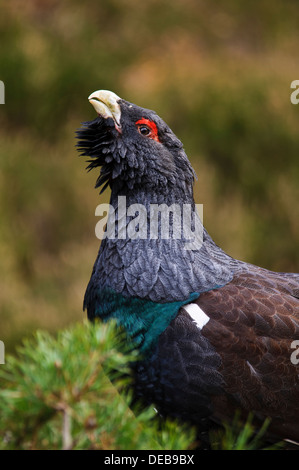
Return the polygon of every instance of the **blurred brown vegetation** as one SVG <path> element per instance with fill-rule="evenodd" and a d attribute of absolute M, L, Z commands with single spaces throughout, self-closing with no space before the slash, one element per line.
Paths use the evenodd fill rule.
<path fill-rule="evenodd" d="M 298 240 L 299 232 L 298 195 L 299 162 L 299 107 L 290 103 L 290 83 L 299 77 L 298 61 L 299 39 L 299 12 L 297 3 L 290 0 L 244 2 L 227 0 L 214 2 L 186 0 L 134 2 L 130 0 L 85 1 L 11 0 L 0 5 L 0 78 L 5 84 L 5 105 L 0 106 L 0 215 L 1 219 L 0 234 L 1 283 L 0 298 L 0 338 L 10 350 L 25 335 L 39 327 L 52 331 L 86 317 L 82 310 L 83 296 L 99 244 L 94 234 L 96 219 L 93 211 L 99 202 L 107 201 L 108 193 L 100 197 L 94 188 L 96 173 L 85 173 L 85 163 L 76 154 L 74 133 L 82 121 L 94 119 L 94 112 L 86 99 L 96 89 L 109 89 L 131 102 L 154 109 L 161 115 L 183 142 L 198 176 L 195 188 L 196 202 L 204 204 L 204 223 L 215 241 L 233 256 L 274 270 L 298 272 L 299 260 Z"/>

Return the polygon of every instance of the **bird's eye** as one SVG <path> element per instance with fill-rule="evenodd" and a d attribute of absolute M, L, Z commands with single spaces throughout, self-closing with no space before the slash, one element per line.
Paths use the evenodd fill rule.
<path fill-rule="evenodd" d="M 138 132 L 143 136 L 148 137 L 158 142 L 160 142 L 158 135 L 158 131 L 157 126 L 154 121 L 144 118 L 142 118 L 135 122 Z"/>
<path fill-rule="evenodd" d="M 139 133 L 144 136 L 149 136 L 149 135 L 151 132 L 150 128 L 147 126 L 143 125 L 139 125 L 138 128 Z"/>

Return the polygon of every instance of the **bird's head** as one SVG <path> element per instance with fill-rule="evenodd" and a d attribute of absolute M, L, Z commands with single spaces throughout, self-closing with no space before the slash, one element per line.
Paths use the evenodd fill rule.
<path fill-rule="evenodd" d="M 96 167 L 102 167 L 95 187 L 103 187 L 101 193 L 108 185 L 117 193 L 141 189 L 156 193 L 177 195 L 182 193 L 186 197 L 192 197 L 193 191 L 194 172 L 179 140 L 163 120 L 153 111 L 138 106 L 122 99 L 112 92 L 105 90 L 100 90 L 91 94 L 88 98 L 98 115 L 93 121 L 85 122 L 77 132 L 78 142 L 77 146 L 81 155 L 88 156 L 89 170 Z"/>

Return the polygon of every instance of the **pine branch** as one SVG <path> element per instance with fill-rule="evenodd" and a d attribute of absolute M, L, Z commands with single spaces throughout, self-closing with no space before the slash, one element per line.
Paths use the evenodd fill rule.
<path fill-rule="evenodd" d="M 148 409 L 136 417 L 128 405 L 131 396 L 118 392 L 128 384 L 129 377 L 128 362 L 137 358 L 135 353 L 130 352 L 114 324 L 92 324 L 74 325 L 69 329 L 59 332 L 56 338 L 45 332 L 37 332 L 33 338 L 25 340 L 15 356 L 7 356 L 5 366 L 0 368 L 0 413 L 1 417 L 0 430 L 0 448 L 5 449 L 141 449 L 187 449 L 194 440 L 193 430 L 186 430 L 172 422 L 164 422 L 162 434 L 156 422 L 154 409 Z M 113 375 L 113 385 L 109 379 Z"/>

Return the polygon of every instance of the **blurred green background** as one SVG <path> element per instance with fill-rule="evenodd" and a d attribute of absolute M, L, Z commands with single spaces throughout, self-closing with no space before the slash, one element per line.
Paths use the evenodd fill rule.
<path fill-rule="evenodd" d="M 183 142 L 198 176 L 195 188 L 196 203 L 204 203 L 204 223 L 214 240 L 233 256 L 274 270 L 298 272 L 299 260 L 298 240 L 299 236 L 298 189 L 299 173 L 299 107 L 290 103 L 290 83 L 299 77 L 298 57 L 299 45 L 299 3 L 290 0 L 218 1 L 181 0 L 136 2 L 131 0 L 84 1 L 11 0 L 0 4 L 0 78 L 5 84 L 5 105 L 0 105 L 0 218 L 0 251 L 1 279 L 0 302 L 0 338 L 10 351 L 26 335 L 38 328 L 44 328 L 52 332 L 86 316 L 82 309 L 83 297 L 99 245 L 94 233 L 96 205 L 107 200 L 109 194 L 100 195 L 94 188 L 96 173 L 85 173 L 85 161 L 76 154 L 74 133 L 82 121 L 94 119 L 95 114 L 87 99 L 89 94 L 98 89 L 109 89 L 131 102 L 156 110 Z"/>

